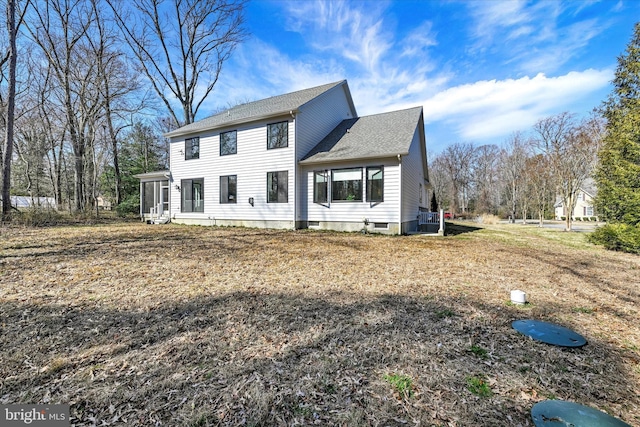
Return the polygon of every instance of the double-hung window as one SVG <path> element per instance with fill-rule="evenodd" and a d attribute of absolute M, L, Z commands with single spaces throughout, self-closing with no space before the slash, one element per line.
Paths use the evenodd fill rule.
<path fill-rule="evenodd" d="M 181 212 L 204 212 L 204 178 L 199 178 L 197 179 L 185 179 L 181 180 Z"/>
<path fill-rule="evenodd" d="M 267 125 L 267 148 L 271 149 L 287 147 L 288 145 L 288 121 L 283 122 L 275 123 Z"/>
<path fill-rule="evenodd" d="M 331 191 L 332 201 L 363 201 L 362 174 L 362 168 L 350 168 L 348 169 L 338 169 L 332 171 Z"/>
<path fill-rule="evenodd" d="M 288 171 L 280 171 L 276 172 L 267 172 L 267 203 L 288 203 Z"/>
<path fill-rule="evenodd" d="M 367 197 L 367 201 L 372 202 L 383 202 L 383 189 L 384 185 L 383 174 L 383 166 L 378 166 L 376 167 L 367 167 L 367 187 L 366 191 Z"/>
<path fill-rule="evenodd" d="M 237 187 L 237 175 L 233 175 L 229 176 L 220 176 L 220 203 L 223 204 L 233 203 L 237 203 L 237 195 L 236 191 Z"/>
<path fill-rule="evenodd" d="M 328 171 L 314 171 L 314 203 L 324 204 L 328 202 Z"/>
<path fill-rule="evenodd" d="M 185 160 L 194 159 L 198 159 L 200 151 L 199 142 L 199 137 L 195 137 L 193 138 L 189 138 L 185 139 Z"/>
<path fill-rule="evenodd" d="M 237 131 L 233 131 L 225 132 L 220 133 L 220 156 L 228 155 L 237 153 Z"/>

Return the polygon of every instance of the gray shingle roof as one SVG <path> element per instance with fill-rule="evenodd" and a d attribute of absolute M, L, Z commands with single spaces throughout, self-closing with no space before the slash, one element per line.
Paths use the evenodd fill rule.
<path fill-rule="evenodd" d="M 587 178 L 581 187 L 582 190 L 587 193 L 592 197 L 596 197 L 597 193 L 597 188 L 595 180 L 592 178 Z"/>
<path fill-rule="evenodd" d="M 339 85 L 346 84 L 346 80 L 327 84 L 290 93 L 243 104 L 235 106 L 222 112 L 182 127 L 165 134 L 166 137 L 171 137 L 195 133 L 216 128 L 239 123 L 247 122 L 281 114 L 285 114 L 291 111 L 295 111 L 308 102 L 325 92 Z"/>
<path fill-rule="evenodd" d="M 377 158 L 408 154 L 410 146 L 422 113 L 422 106 L 414 108 L 344 120 L 303 158 L 300 163 L 305 164 L 368 158 Z"/>

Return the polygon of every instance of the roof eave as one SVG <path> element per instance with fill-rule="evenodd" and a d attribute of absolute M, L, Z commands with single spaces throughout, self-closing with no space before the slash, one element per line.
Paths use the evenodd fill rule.
<path fill-rule="evenodd" d="M 133 175 L 134 178 L 143 179 L 165 178 L 169 177 L 171 173 L 169 170 L 163 170 L 159 171 L 155 171 L 139 174 Z"/>
<path fill-rule="evenodd" d="M 202 129 L 180 131 L 180 129 L 163 134 L 164 138 L 171 138 L 188 135 L 201 133 L 218 129 L 222 129 L 228 127 L 241 124 L 249 123 L 266 119 L 299 113 L 299 108 L 291 109 L 269 114 L 259 115 L 254 115 L 249 118 L 227 121 L 222 124 L 214 126 L 201 128 Z"/>
<path fill-rule="evenodd" d="M 398 153 L 380 154 L 373 155 L 369 156 L 360 156 L 351 158 L 333 159 L 317 159 L 317 160 L 312 157 L 308 159 L 299 161 L 299 165 L 312 165 L 319 164 L 338 163 L 342 163 L 351 162 L 359 160 L 367 160 L 380 159 L 397 158 L 398 155 L 405 156 L 409 154 L 408 150 L 407 152 Z"/>

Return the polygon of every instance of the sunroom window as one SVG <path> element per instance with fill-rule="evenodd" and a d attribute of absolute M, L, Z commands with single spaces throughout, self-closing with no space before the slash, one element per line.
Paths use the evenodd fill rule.
<path fill-rule="evenodd" d="M 328 203 L 328 171 L 314 171 L 314 203 Z"/>
<path fill-rule="evenodd" d="M 332 171 L 332 176 L 331 189 L 332 201 L 362 201 L 363 197 L 362 178 L 362 168 L 351 168 L 347 169 L 338 169 Z"/>
<path fill-rule="evenodd" d="M 383 189 L 384 185 L 383 174 L 383 166 L 377 167 L 367 167 L 367 201 L 374 202 L 383 202 Z"/>

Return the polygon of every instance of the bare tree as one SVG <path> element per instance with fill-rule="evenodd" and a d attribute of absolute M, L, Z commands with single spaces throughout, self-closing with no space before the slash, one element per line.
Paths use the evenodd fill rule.
<path fill-rule="evenodd" d="M 143 96 L 137 97 L 140 101 L 134 105 L 128 98 L 135 98 L 130 96 L 140 88 L 138 78 L 131 73 L 124 60 L 124 55 L 118 48 L 118 37 L 111 27 L 109 18 L 101 7 L 101 0 L 90 0 L 95 18 L 94 30 L 88 40 L 96 60 L 99 83 L 98 87 L 102 101 L 105 136 L 109 140 L 111 158 L 113 163 L 115 184 L 115 203 L 120 204 L 122 200 L 122 189 L 118 141 L 118 133 L 130 123 L 123 123 L 121 116 L 142 110 L 146 101 Z"/>
<path fill-rule="evenodd" d="M 438 208 L 443 209 L 451 209 L 450 189 L 451 187 L 450 179 L 445 167 L 442 155 L 436 156 L 428 156 L 431 160 L 429 164 L 429 178 L 433 186 L 434 198 L 437 202 Z"/>
<path fill-rule="evenodd" d="M 544 225 L 544 219 L 545 213 L 553 201 L 555 196 L 553 192 L 553 185 L 551 169 L 547 157 L 542 154 L 538 154 L 527 159 L 526 163 L 525 172 L 529 186 L 529 194 L 530 200 L 537 212 L 540 226 Z"/>
<path fill-rule="evenodd" d="M 546 155 L 559 194 L 566 210 L 566 230 L 571 231 L 573 221 L 572 214 L 577 201 L 577 194 L 586 179 L 592 175 L 597 161 L 597 154 L 601 137 L 600 131 L 601 127 L 593 121 L 594 119 L 577 122 L 572 114 L 565 112 L 538 121 L 534 126 L 534 130 L 537 134 L 537 148 Z"/>
<path fill-rule="evenodd" d="M 518 208 L 521 203 L 525 187 L 524 176 L 524 171 L 529 149 L 529 142 L 519 133 L 515 133 L 508 139 L 506 144 L 501 153 L 500 168 L 502 177 L 505 183 L 506 197 L 509 205 L 511 222 L 515 222 Z"/>
<path fill-rule="evenodd" d="M 202 103 L 213 90 L 219 78 L 223 66 L 235 48 L 245 38 L 244 19 L 244 0 L 141 0 L 126 3 L 129 8 L 123 8 L 120 0 L 106 0 L 110 5 L 125 38 L 136 58 L 142 72 L 146 75 L 174 121 L 183 125 L 193 122 Z M 178 112 L 172 102 L 173 97 L 179 101 L 182 113 Z"/>
<path fill-rule="evenodd" d="M 498 169 L 500 154 L 500 150 L 498 146 L 492 144 L 476 147 L 476 158 L 474 170 L 474 180 L 476 191 L 476 212 L 481 213 L 497 213 L 497 208 L 500 202 L 498 183 Z"/>
<path fill-rule="evenodd" d="M 7 3 L 6 15 L 9 46 L 7 54 L 2 62 L 8 61 L 9 74 L 8 81 L 8 89 L 5 126 L 5 136 L 2 163 L 2 220 L 5 221 L 9 220 L 11 209 L 10 189 L 11 183 L 11 164 L 13 155 L 14 133 L 15 106 L 16 88 L 16 74 L 17 58 L 18 54 L 16 44 L 17 33 L 16 12 L 16 0 L 8 0 Z"/>
<path fill-rule="evenodd" d="M 87 46 L 86 36 L 89 29 L 94 22 L 95 16 L 91 7 L 83 0 L 45 0 L 33 4 L 33 19 L 28 20 L 26 26 L 33 40 L 41 49 L 56 80 L 55 86 L 59 89 L 59 96 L 66 115 L 67 128 L 74 156 L 74 202 L 76 211 L 83 211 L 88 201 L 88 189 L 86 185 L 85 166 L 87 158 L 86 148 L 90 137 L 90 126 L 96 119 L 97 112 L 101 107 L 99 92 L 97 88 L 97 70 L 95 58 Z"/>
<path fill-rule="evenodd" d="M 470 143 L 456 143 L 447 147 L 441 155 L 442 161 L 442 165 L 448 176 L 451 190 L 450 194 L 451 208 L 452 213 L 457 213 L 459 207 L 462 213 L 467 211 L 468 193 L 473 174 L 472 170 L 474 166 L 475 154 L 474 146 Z"/>

